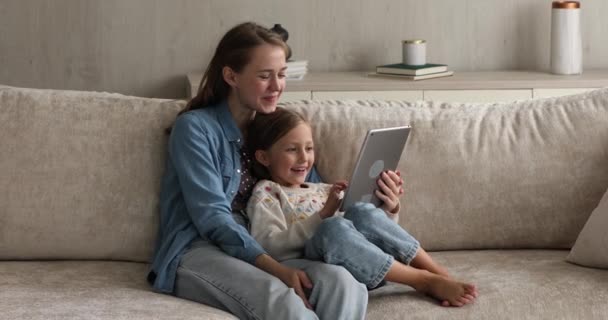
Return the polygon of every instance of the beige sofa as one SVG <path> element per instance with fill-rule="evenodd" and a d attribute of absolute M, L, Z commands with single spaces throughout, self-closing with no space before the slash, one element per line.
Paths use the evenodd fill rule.
<path fill-rule="evenodd" d="M 608 89 L 584 95 L 504 104 L 475 105 L 387 101 L 339 101 L 287 103 L 288 107 L 298 109 L 312 120 L 317 143 L 318 169 L 327 181 L 348 176 L 367 128 L 406 124 L 414 126 L 399 168 L 404 172 L 406 190 L 400 222 L 455 276 L 478 284 L 480 296 L 476 304 L 460 308 L 445 308 L 405 286 L 390 284 L 370 293 L 368 319 L 608 319 L 608 271 L 578 266 L 565 260 L 582 227 L 608 187 Z M 232 315 L 206 306 L 153 292 L 144 280 L 157 229 L 159 181 L 163 170 L 166 138 L 162 130 L 171 123 L 184 102 L 133 97 L 103 93 L 42 90 L 3 87 L 0 92 L 0 319 L 232 319 Z"/>

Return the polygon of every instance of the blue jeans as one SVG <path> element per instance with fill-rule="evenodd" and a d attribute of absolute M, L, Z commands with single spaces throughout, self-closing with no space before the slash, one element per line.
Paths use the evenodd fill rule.
<path fill-rule="evenodd" d="M 291 267 L 304 270 L 314 284 L 309 296 L 309 301 L 314 307 L 314 312 L 306 308 L 300 297 L 290 288 L 277 278 L 246 262 L 228 255 L 216 246 L 203 239 L 193 243 L 182 257 L 177 271 L 174 294 L 175 296 L 203 303 L 231 313 L 242 319 L 365 319 L 368 300 L 367 288 L 355 279 L 347 270 L 342 267 L 321 262 L 302 259 L 287 260 L 282 263 Z"/>
<path fill-rule="evenodd" d="M 370 289 L 377 287 L 384 278 L 395 259 L 405 264 L 409 264 L 416 254 L 420 246 L 418 241 L 397 224 L 388 218 L 385 212 L 368 203 L 357 203 L 347 209 L 343 217 L 334 217 L 325 219 L 318 228 L 312 238 L 308 240 L 305 246 L 305 257 L 309 259 L 320 260 L 330 264 L 343 266 L 360 282 L 364 284 Z"/>

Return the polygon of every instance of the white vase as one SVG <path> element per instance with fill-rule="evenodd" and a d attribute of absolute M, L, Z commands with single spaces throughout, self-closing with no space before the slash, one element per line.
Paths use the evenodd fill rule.
<path fill-rule="evenodd" d="M 565 75 L 578 74 L 582 74 L 582 46 L 580 20 L 580 3 L 577 1 L 553 1 L 552 6 L 551 33 L 551 53 L 550 68 L 552 73 Z"/>

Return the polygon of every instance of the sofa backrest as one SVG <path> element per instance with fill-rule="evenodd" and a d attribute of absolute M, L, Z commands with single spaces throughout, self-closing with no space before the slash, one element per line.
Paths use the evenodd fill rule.
<path fill-rule="evenodd" d="M 130 97 L 117 94 L 8 88 L 0 88 L 0 259 L 109 259 L 139 261 L 148 261 L 153 249 L 158 225 L 158 198 L 161 176 L 164 165 L 166 142 L 165 128 L 171 124 L 183 103 L 165 100 Z"/>
<path fill-rule="evenodd" d="M 406 124 L 414 126 L 399 166 L 406 182 L 400 221 L 429 250 L 494 248 L 569 248 L 608 186 L 608 89 L 591 93 L 569 97 L 487 105 L 386 101 L 305 101 L 285 104 L 303 113 L 311 120 L 315 136 L 318 168 L 325 181 L 348 178 L 367 129 Z M 184 102 L 124 96 L 117 94 L 9 88 L 0 88 L 0 260 L 19 259 L 101 259 L 149 261 L 157 232 L 159 187 L 164 166 L 167 137 L 163 130 L 172 123 Z"/>
<path fill-rule="evenodd" d="M 321 176 L 328 182 L 349 177 L 367 129 L 410 124 L 413 128 L 398 168 L 402 171 L 405 182 L 400 224 L 420 240 L 422 245 L 429 250 L 500 248 L 570 248 L 588 217 L 608 187 L 608 88 L 590 93 L 564 97 L 495 104 L 475 104 L 424 102 L 410 103 L 395 101 L 306 101 L 284 104 L 304 114 L 311 122 L 316 143 L 316 161 Z"/>

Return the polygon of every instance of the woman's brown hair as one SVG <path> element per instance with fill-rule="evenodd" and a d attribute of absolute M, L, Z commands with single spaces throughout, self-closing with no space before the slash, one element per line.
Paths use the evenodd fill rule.
<path fill-rule="evenodd" d="M 267 44 L 275 45 L 283 48 L 287 56 L 289 52 L 289 48 L 279 35 L 269 29 L 252 22 L 245 22 L 234 27 L 225 34 L 220 41 L 210 62 L 207 67 L 203 76 L 196 96 L 189 101 L 184 109 L 179 114 L 192 110 L 197 109 L 216 104 L 228 97 L 230 88 L 223 78 L 222 70 L 226 65 L 236 72 L 241 72 L 246 65 L 250 62 L 253 49 L 260 45 Z"/>
<path fill-rule="evenodd" d="M 248 129 L 248 134 L 246 143 L 248 152 L 253 156 L 257 150 L 262 150 L 267 151 L 279 140 L 294 128 L 301 124 L 308 124 L 305 118 L 300 114 L 294 111 L 279 107 L 277 107 L 275 111 L 267 114 L 263 114 L 258 112 L 254 118 L 250 123 Z M 263 179 L 270 179 L 270 175 L 266 167 L 253 158 L 253 172 L 256 177 Z"/>

